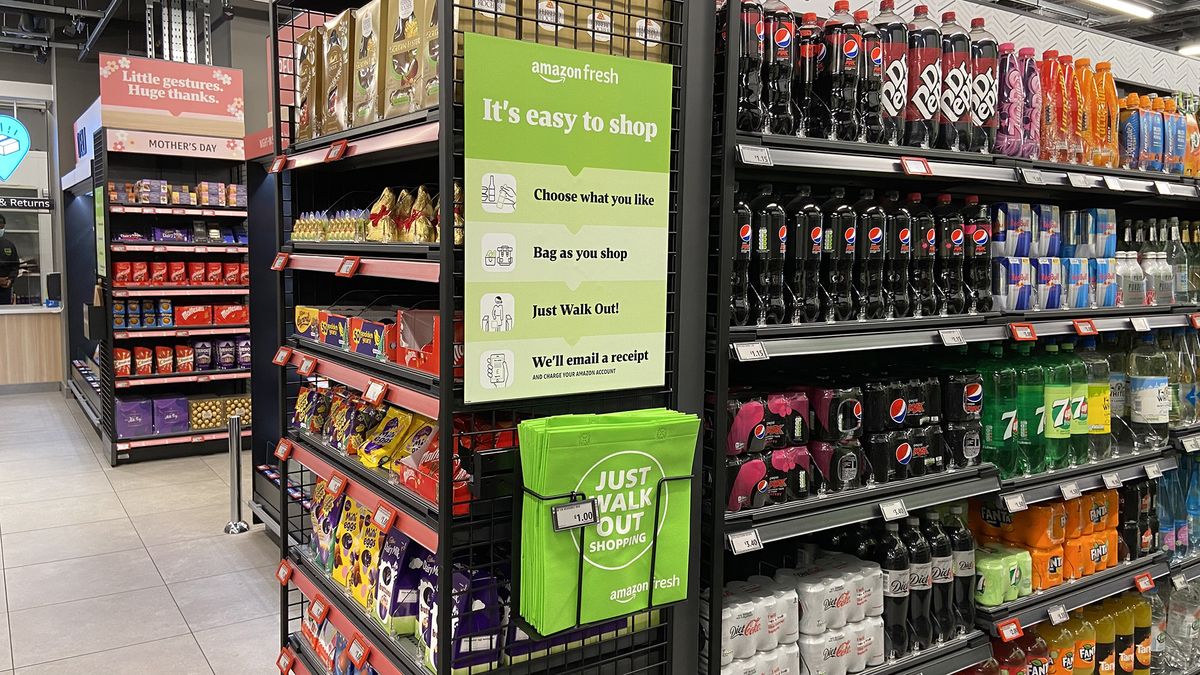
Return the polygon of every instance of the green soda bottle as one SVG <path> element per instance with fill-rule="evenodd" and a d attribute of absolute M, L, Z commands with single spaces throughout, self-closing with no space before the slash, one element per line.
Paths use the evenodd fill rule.
<path fill-rule="evenodd" d="M 1045 417 L 1044 426 L 1046 465 L 1048 469 L 1061 469 L 1069 467 L 1070 459 L 1072 377 L 1070 364 L 1060 353 L 1058 344 L 1052 341 L 1046 341 L 1042 358 L 1045 375 L 1044 398 Z"/>
<path fill-rule="evenodd" d="M 1089 460 L 1094 461 L 1112 458 L 1111 391 L 1111 377 L 1108 359 L 1096 351 L 1096 337 L 1086 337 L 1081 339 L 1079 356 L 1084 363 L 1087 370 L 1088 380 L 1087 386 L 1088 398 L 1086 419 L 1089 427 Z M 1121 383 L 1124 387 L 1123 373 Z"/>
<path fill-rule="evenodd" d="M 1032 357 L 1030 344 L 1022 342 L 1016 345 L 1015 350 L 1019 360 L 1015 368 L 1017 379 L 1017 441 L 1020 455 L 1027 459 L 1030 473 L 1041 473 L 1050 468 L 1046 455 L 1044 390 L 1045 386 L 1045 377 L 1043 365 L 1040 360 Z M 985 400 L 985 412 L 988 407 Z"/>
<path fill-rule="evenodd" d="M 998 468 L 1002 479 L 1013 478 L 1030 473 L 1029 460 L 1018 443 L 1018 398 L 1017 369 L 1004 362 L 1004 348 L 997 344 L 990 347 L 990 359 L 980 362 L 979 367 L 983 380 L 985 405 L 982 414 L 983 437 L 982 444 L 983 460 L 990 462 Z"/>
<path fill-rule="evenodd" d="M 1071 378 L 1071 413 L 1069 448 L 1069 465 L 1074 466 L 1089 463 L 1088 375 L 1085 363 L 1075 352 L 1075 345 L 1072 341 L 1064 339 L 1059 346 L 1063 359 L 1068 364 Z"/>

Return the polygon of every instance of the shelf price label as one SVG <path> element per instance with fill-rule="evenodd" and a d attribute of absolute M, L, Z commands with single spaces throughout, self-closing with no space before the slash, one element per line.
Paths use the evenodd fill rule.
<path fill-rule="evenodd" d="M 554 531 L 558 532 L 593 525 L 598 521 L 598 508 L 596 498 L 588 499 L 561 504 L 551 507 L 551 512 Z"/>
<path fill-rule="evenodd" d="M 1016 494 L 1004 495 L 1003 499 L 1006 509 L 1011 513 L 1015 513 L 1026 510 L 1028 507 L 1023 493 L 1018 493 Z"/>
<path fill-rule="evenodd" d="M 1049 607 L 1047 611 L 1048 617 L 1052 625 L 1059 625 L 1069 620 L 1069 615 L 1064 605 L 1060 604 Z"/>
<path fill-rule="evenodd" d="M 330 607 L 328 603 L 321 595 L 317 594 L 310 601 L 308 609 L 308 615 L 311 620 L 318 625 L 325 620 L 329 613 Z"/>
<path fill-rule="evenodd" d="M 1002 641 L 1007 643 L 1017 639 L 1023 636 L 1023 631 L 1019 619 L 1013 618 L 997 624 L 997 632 Z"/>
<path fill-rule="evenodd" d="M 288 161 L 287 156 L 276 156 L 268 169 L 268 173 L 274 174 L 279 173 L 285 169 Z"/>
<path fill-rule="evenodd" d="M 1134 577 L 1134 584 L 1136 589 L 1140 592 L 1146 592 L 1155 588 L 1155 583 L 1152 575 L 1148 572 L 1142 572 Z"/>
<path fill-rule="evenodd" d="M 1111 175 L 1104 175 L 1103 178 L 1105 185 L 1109 190 L 1116 191 L 1124 191 L 1123 183 L 1121 181 L 1120 177 Z"/>
<path fill-rule="evenodd" d="M 1169 182 L 1162 180 L 1155 180 L 1154 183 L 1155 190 L 1159 195 L 1170 196 L 1173 194 L 1171 185 Z"/>
<path fill-rule="evenodd" d="M 1132 317 L 1130 320 L 1131 326 L 1138 332 L 1148 332 L 1150 329 L 1149 320 L 1145 317 Z"/>
<path fill-rule="evenodd" d="M 1188 582 L 1184 574 L 1180 573 L 1176 573 L 1171 576 L 1171 582 L 1173 587 L 1177 590 L 1182 590 L 1187 586 Z"/>
<path fill-rule="evenodd" d="M 964 346 L 966 342 L 961 329 L 941 329 L 938 332 L 943 345 L 951 347 L 956 346 Z"/>
<path fill-rule="evenodd" d="M 336 471 L 332 471 L 326 485 L 326 493 L 330 495 L 335 499 L 343 493 L 348 483 L 347 477 Z"/>
<path fill-rule="evenodd" d="M 1123 482 L 1118 473 L 1113 472 L 1103 474 L 1103 478 L 1104 484 L 1107 489 L 1117 489 L 1122 486 Z"/>
<path fill-rule="evenodd" d="M 1189 315 L 1189 319 L 1191 324 L 1194 329 L 1200 329 L 1200 313 L 1193 313 Z"/>
<path fill-rule="evenodd" d="M 1074 319 L 1073 324 L 1077 335 L 1085 337 L 1098 335 L 1098 330 L 1093 320 L 1089 319 Z"/>
<path fill-rule="evenodd" d="M 343 158 L 346 152 L 348 145 L 348 141 L 344 139 L 333 142 L 327 150 L 324 162 L 327 163 L 337 161 Z"/>
<path fill-rule="evenodd" d="M 347 653 L 351 660 L 358 669 L 364 669 L 370 654 L 370 644 L 360 635 L 356 633 L 347 646 Z"/>
<path fill-rule="evenodd" d="M 756 528 L 727 535 L 730 550 L 736 555 L 740 555 L 746 553 L 761 550 L 763 546 L 758 532 Z"/>
<path fill-rule="evenodd" d="M 1162 477 L 1163 473 L 1157 462 L 1146 464 L 1145 469 L 1146 474 L 1149 479 L 1157 479 Z"/>
<path fill-rule="evenodd" d="M 287 252 L 279 252 L 273 260 L 269 268 L 274 271 L 281 271 L 287 267 L 290 256 Z"/>
<path fill-rule="evenodd" d="M 278 670 L 284 675 L 288 675 L 291 671 L 296 659 L 295 655 L 289 648 L 285 647 L 281 649 L 281 651 L 276 662 Z"/>
<path fill-rule="evenodd" d="M 881 514 L 885 521 L 892 521 L 902 519 L 908 516 L 907 508 L 902 499 L 896 499 L 880 503 Z"/>
<path fill-rule="evenodd" d="M 334 276 L 347 278 L 354 276 L 360 264 L 361 260 L 359 256 L 344 256 L 338 266 Z"/>
<path fill-rule="evenodd" d="M 380 531 L 385 533 L 389 531 L 397 518 L 397 510 L 381 500 L 377 506 L 371 521 Z"/>
<path fill-rule="evenodd" d="M 286 346 L 281 346 L 277 351 L 272 360 L 272 364 L 279 366 L 286 366 L 290 361 L 293 351 L 292 347 Z"/>
<path fill-rule="evenodd" d="M 1019 167 L 1018 170 L 1023 182 L 1028 185 L 1045 185 L 1045 179 L 1042 171 L 1038 169 Z"/>
<path fill-rule="evenodd" d="M 755 166 L 765 166 L 769 167 L 774 165 L 769 148 L 759 146 L 740 144 L 738 147 L 739 156 L 743 164 Z"/>
<path fill-rule="evenodd" d="M 293 446 L 289 440 L 281 438 L 277 444 L 273 454 L 278 460 L 285 461 L 289 459 L 293 450 Z"/>
<path fill-rule="evenodd" d="M 373 406 L 380 406 L 388 391 L 388 385 L 382 381 L 371 379 L 363 391 L 363 399 Z"/>
<path fill-rule="evenodd" d="M 1181 442 L 1185 452 L 1189 453 L 1193 453 L 1200 449 L 1200 435 L 1194 435 L 1192 436 L 1184 437 Z"/>
<path fill-rule="evenodd" d="M 1030 323 L 1010 323 L 1009 328 L 1010 334 L 1013 340 L 1021 342 L 1037 340 L 1037 334 L 1034 326 Z"/>
<path fill-rule="evenodd" d="M 290 563 L 290 562 L 285 559 L 280 564 L 275 575 L 281 586 L 287 586 L 292 576 L 294 569 Z"/>
<path fill-rule="evenodd" d="M 733 347 L 736 358 L 739 362 L 760 361 L 769 359 L 769 356 L 762 341 L 747 342 L 735 343 Z"/>
<path fill-rule="evenodd" d="M 909 156 L 902 156 L 900 159 L 900 165 L 902 170 L 906 175 L 913 176 L 932 176 L 933 172 L 928 162 L 925 158 Z"/>
<path fill-rule="evenodd" d="M 299 364 L 297 367 L 297 371 L 301 376 L 306 377 L 311 376 L 315 370 L 317 365 L 317 358 L 307 355 L 302 356 Z"/>
<path fill-rule="evenodd" d="M 1091 187 L 1091 176 L 1085 174 L 1068 172 L 1066 175 L 1071 186 L 1080 189 L 1086 189 Z"/>
<path fill-rule="evenodd" d="M 1060 485 L 1060 489 L 1064 500 L 1070 500 L 1079 498 L 1082 492 L 1075 481 L 1071 481 Z"/>

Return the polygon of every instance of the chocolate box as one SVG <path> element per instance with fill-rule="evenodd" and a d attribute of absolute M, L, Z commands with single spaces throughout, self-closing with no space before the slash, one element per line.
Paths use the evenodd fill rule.
<path fill-rule="evenodd" d="M 354 37 L 353 10 L 347 9 L 326 22 L 324 26 L 322 77 L 323 92 L 320 104 L 322 108 L 322 134 L 331 134 L 346 130 L 350 125 L 350 102 Z"/>
<path fill-rule="evenodd" d="M 294 326 L 296 335 L 306 337 L 313 340 L 319 340 L 320 309 L 301 305 L 296 305 L 295 310 Z"/>
<path fill-rule="evenodd" d="M 185 305 L 174 307 L 174 321 L 176 326 L 192 326 L 211 325 L 213 322 L 213 307 L 210 305 L 194 305 L 196 306 Z"/>
<path fill-rule="evenodd" d="M 167 262 L 162 262 L 156 261 L 150 263 L 150 281 L 152 285 L 161 286 L 167 283 L 169 267 Z"/>
<path fill-rule="evenodd" d="M 435 309 L 402 309 L 397 311 L 397 320 L 399 331 L 395 362 L 402 365 L 438 375 L 440 368 L 439 348 L 444 337 L 440 324 L 440 311 Z M 463 321 L 461 312 L 456 312 L 453 330 L 454 350 L 454 377 L 462 377 L 463 369 Z"/>
<path fill-rule="evenodd" d="M 386 533 L 380 554 L 377 580 L 371 612 L 377 622 L 391 635 L 406 636 L 414 634 L 418 615 L 418 604 L 417 591 L 420 580 L 420 556 L 427 551 L 399 530 L 393 527 Z"/>
<path fill-rule="evenodd" d="M 150 284 L 150 275 L 148 263 L 143 261 L 136 261 L 131 263 L 131 277 L 129 281 L 129 285 L 134 286 L 145 286 Z"/>
<path fill-rule="evenodd" d="M 373 312 L 365 316 L 357 316 L 349 318 L 349 351 L 363 355 L 381 361 L 395 361 L 397 341 L 397 325 L 392 321 L 385 322 L 384 316 L 378 316 Z"/>
<path fill-rule="evenodd" d="M 308 140 L 320 135 L 322 115 L 322 89 L 320 77 L 323 71 L 323 26 L 317 26 L 301 34 L 296 41 L 296 70 L 298 77 L 296 112 L 298 119 L 296 134 L 296 141 Z"/>
<path fill-rule="evenodd" d="M 223 281 L 223 266 L 221 262 L 214 262 L 210 261 L 205 263 L 205 278 L 204 283 L 207 285 L 221 285 Z"/>
<path fill-rule="evenodd" d="M 168 434 L 184 432 L 189 430 L 189 405 L 187 397 L 164 397 L 153 400 L 154 422 L 154 433 L 159 434 Z"/>
<path fill-rule="evenodd" d="M 235 305 L 214 305 L 212 308 L 212 322 L 216 325 L 243 325 L 248 324 L 248 306 L 237 304 Z"/>
<path fill-rule="evenodd" d="M 354 51 L 353 55 L 352 117 L 351 126 L 360 126 L 379 121 L 382 117 L 380 68 L 384 60 L 383 52 L 385 44 L 384 30 L 386 9 L 382 0 L 372 0 L 354 11 Z"/>
<path fill-rule="evenodd" d="M 349 317 L 344 309 L 333 308 L 320 311 L 319 338 L 322 343 L 345 350 L 349 348 Z"/>
<path fill-rule="evenodd" d="M 153 407 L 150 399 L 115 399 L 115 416 L 117 439 L 151 435 L 153 431 Z"/>
<path fill-rule="evenodd" d="M 224 428 L 227 422 L 226 404 L 225 399 L 212 396 L 201 396 L 188 399 L 189 427 L 194 430 L 202 430 Z"/>
<path fill-rule="evenodd" d="M 422 80 L 421 59 L 421 35 L 419 18 L 424 12 L 424 6 L 429 0 L 386 0 L 386 43 L 383 56 L 384 61 L 382 91 L 383 117 L 390 117 L 416 111 L 421 108 L 420 84 Z"/>
<path fill-rule="evenodd" d="M 187 262 L 187 277 L 186 282 L 191 285 L 204 285 L 206 277 L 206 266 L 204 262 Z"/>

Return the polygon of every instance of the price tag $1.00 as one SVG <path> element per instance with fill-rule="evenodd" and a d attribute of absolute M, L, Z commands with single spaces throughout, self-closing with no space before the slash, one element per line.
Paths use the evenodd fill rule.
<path fill-rule="evenodd" d="M 556 532 L 583 527 L 596 524 L 598 517 L 597 500 L 593 498 L 552 506 L 553 527 Z"/>

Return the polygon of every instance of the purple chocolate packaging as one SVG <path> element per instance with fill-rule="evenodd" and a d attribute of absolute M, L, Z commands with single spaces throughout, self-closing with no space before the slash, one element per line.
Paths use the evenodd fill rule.
<path fill-rule="evenodd" d="M 181 243 L 190 241 L 190 232 L 185 228 L 169 228 L 155 227 L 153 230 L 153 240 L 159 242 L 177 242 Z"/>
<path fill-rule="evenodd" d="M 195 371 L 205 371 L 214 369 L 214 363 L 213 340 L 196 340 L 192 342 L 194 365 Z"/>
<path fill-rule="evenodd" d="M 499 664 L 500 611 L 498 605 L 495 579 L 481 572 L 471 574 L 460 568 L 455 568 L 452 580 L 453 607 L 449 609 L 458 620 L 455 624 L 457 633 L 449 638 L 453 650 L 451 658 L 452 667 L 456 669 L 474 666 Z M 424 564 L 419 587 L 419 617 L 417 639 L 424 647 L 426 667 L 434 668 L 437 661 L 438 650 L 444 646 L 442 636 L 438 636 L 435 618 L 446 607 L 440 607 L 437 592 L 439 568 L 436 555 L 430 553 L 423 557 Z"/>
<path fill-rule="evenodd" d="M 251 366 L 251 338 L 247 335 L 242 336 L 238 336 L 235 341 L 236 355 L 236 367 L 242 369 L 249 369 Z"/>
<path fill-rule="evenodd" d="M 216 367 L 223 370 L 234 369 L 238 367 L 237 351 L 234 340 L 223 339 L 215 341 L 214 352 Z"/>
<path fill-rule="evenodd" d="M 387 532 L 380 554 L 378 575 L 374 598 L 374 618 L 389 634 L 402 636 L 414 633 L 419 612 L 418 591 L 423 566 L 421 554 L 425 552 L 423 548 L 397 529 L 393 528 Z"/>
<path fill-rule="evenodd" d="M 125 438 L 151 435 L 153 431 L 153 403 L 148 399 L 115 399 L 115 417 L 117 438 Z"/>
<path fill-rule="evenodd" d="M 166 397 L 153 399 L 154 430 L 156 434 L 168 434 L 181 432 L 189 430 L 189 406 L 187 397 Z"/>

